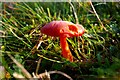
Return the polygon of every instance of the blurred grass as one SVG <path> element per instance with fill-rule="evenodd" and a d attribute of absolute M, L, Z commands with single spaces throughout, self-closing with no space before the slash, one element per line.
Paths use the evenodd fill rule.
<path fill-rule="evenodd" d="M 40 30 L 42 26 L 53 20 L 65 20 L 70 21 L 74 23 L 76 23 L 76 21 L 74 13 L 70 4 L 66 2 L 58 3 L 50 2 L 52 3 L 44 3 L 36 2 L 32 3 L 28 2 L 14 3 L 10 2 L 12 3 L 4 3 L 2 4 L 3 8 L 2 14 L 0 14 L 2 17 L 2 22 L 1 20 L 2 27 L 2 31 L 6 34 L 3 34 L 2 43 L 3 43 L 1 48 L 2 50 L 2 63 L 10 74 L 12 79 L 12 75 L 15 71 L 16 72 L 23 74 L 19 68 L 13 63 L 6 53 L 9 52 L 9 54 L 13 55 L 15 59 L 21 63 L 30 73 L 35 72 L 37 66 L 37 62 L 41 57 L 42 59 L 38 73 L 44 72 L 46 70 L 60 70 L 66 73 L 72 77 L 72 78 L 77 80 L 78 78 L 79 80 L 82 75 L 92 75 L 100 77 L 119 77 L 120 75 L 120 40 L 120 14 L 120 3 L 111 2 L 109 3 L 103 3 L 97 2 L 93 3 L 94 7 L 107 31 L 103 30 L 101 25 L 93 11 L 91 6 L 90 3 L 88 3 L 76 2 L 72 3 L 76 11 L 79 22 L 81 24 L 85 27 L 86 31 L 86 33 L 81 37 L 76 37 L 66 40 L 69 42 L 69 46 L 73 55 L 76 60 L 76 61 L 72 63 L 68 61 L 60 56 L 61 51 L 59 43 L 59 38 L 55 38 L 41 34 Z M 53 80 L 58 79 L 62 79 L 63 77 L 57 75 L 53 75 Z M 38 49 L 36 49 L 38 43 L 41 43 Z M 30 54 L 34 52 L 34 55 Z"/>

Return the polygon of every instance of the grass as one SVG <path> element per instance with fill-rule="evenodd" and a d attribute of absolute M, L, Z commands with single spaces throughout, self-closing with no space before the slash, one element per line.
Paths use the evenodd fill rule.
<path fill-rule="evenodd" d="M 2 4 L 3 8 L 3 10 L 1 14 L 2 18 L 2 21 L 0 22 L 2 25 L 1 34 L 2 32 L 2 42 L 1 51 L 2 53 L 0 58 L 3 66 L 4 66 L 9 75 L 5 78 L 14 78 L 13 74 L 16 72 L 21 75 L 25 76 L 25 75 L 19 66 L 14 63 L 9 56 L 9 54 L 13 56 L 18 62 L 20 64 L 32 75 L 33 71 L 34 72 L 39 74 L 44 72 L 45 70 L 50 71 L 58 70 L 63 72 L 67 74 L 73 78 L 75 80 L 84 79 L 91 80 L 92 77 L 93 78 L 100 78 L 107 77 L 120 78 L 120 43 L 120 14 L 120 7 L 119 3 L 112 2 L 108 3 L 102 3 L 98 2 L 90 3 L 75 2 L 70 4 L 70 3 L 65 2 L 59 3 L 50 2 L 52 3 L 41 3 L 33 2 L 35 3 L 26 2 L 28 3 L 23 2 L 19 3 L 4 3 Z M 78 22 L 83 25 L 86 30 L 86 33 L 81 37 L 76 37 L 67 39 L 70 48 L 73 55 L 76 60 L 75 62 L 70 62 L 65 59 L 61 57 L 60 52 L 61 54 L 61 50 L 59 42 L 59 38 L 55 38 L 41 34 L 40 29 L 46 24 L 54 20 L 64 20 L 76 23 Z M 64 78 L 65 77 L 57 75 L 53 75 L 51 76 L 52 80 L 60 80 Z M 73 6 L 70 5 L 72 4 Z M 74 12 L 73 10 L 74 7 Z"/>

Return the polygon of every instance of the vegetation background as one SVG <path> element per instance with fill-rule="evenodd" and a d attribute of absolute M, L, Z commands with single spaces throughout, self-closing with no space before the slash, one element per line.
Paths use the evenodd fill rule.
<path fill-rule="evenodd" d="M 52 71 L 56 70 L 61 71 L 67 74 L 73 78 L 73 80 L 97 80 L 93 78 L 107 78 L 111 80 L 110 78 L 120 79 L 120 2 L 70 2 L 72 3 L 66 2 L 48 2 L 50 3 L 44 2 L 12 2 L 8 3 L 0 3 L 2 7 L 2 11 L 0 15 L 2 16 L 2 21 L 0 21 L 2 25 L 0 32 L 2 35 L 0 36 L 2 39 L 1 38 L 2 44 L 1 49 L 0 60 L 3 66 L 5 67 L 6 71 L 5 78 L 10 78 L 8 79 L 14 78 L 13 74 L 16 72 L 17 74 L 25 76 L 24 70 L 22 70 L 23 66 L 32 76 L 33 71 L 34 72 L 38 74 L 42 73 L 46 71 Z M 40 29 L 46 24 L 54 20 L 62 20 L 69 21 L 74 23 L 78 22 L 83 25 L 86 30 L 85 34 L 81 37 L 76 37 L 67 39 L 70 49 L 76 60 L 74 62 L 70 62 L 65 59 L 61 57 L 60 52 L 61 54 L 61 50 L 59 42 L 59 38 L 55 38 L 42 34 L 41 35 Z M 65 79 L 65 77 L 61 75 L 56 74 L 52 74 L 51 77 L 52 80 L 58 80 Z M 12 60 L 16 60 L 19 62 L 17 66 L 16 63 Z M 76 13 L 77 15 L 74 14 Z M 21 67 L 22 64 L 22 69 Z"/>

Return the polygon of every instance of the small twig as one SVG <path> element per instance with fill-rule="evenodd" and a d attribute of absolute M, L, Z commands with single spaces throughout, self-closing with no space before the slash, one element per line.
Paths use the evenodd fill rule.
<path fill-rule="evenodd" d="M 47 73 L 52 74 L 56 74 L 54 73 L 60 74 L 66 77 L 70 80 L 73 80 L 70 76 L 65 73 L 64 73 L 60 71 L 50 71 Z"/>
<path fill-rule="evenodd" d="M 35 76 L 33 73 L 34 77 L 41 79 L 39 80 L 51 80 L 49 72 L 45 71 L 45 72 L 38 75 L 36 74 Z"/>
<path fill-rule="evenodd" d="M 18 62 L 11 54 L 7 53 L 7 54 L 13 61 L 22 71 L 23 74 L 28 78 L 32 78 L 31 74 Z"/>
<path fill-rule="evenodd" d="M 78 19 L 77 14 L 73 5 L 70 1 L 69 3 L 71 6 L 73 10 L 76 22 L 76 24 L 79 24 L 79 20 Z"/>
<path fill-rule="evenodd" d="M 90 1 L 90 3 L 93 10 L 96 16 L 102 27 L 106 32 L 107 30 L 104 26 L 97 13 L 91 1 L 91 0 Z"/>
<path fill-rule="evenodd" d="M 49 74 L 57 74 L 55 73 L 63 75 L 64 76 L 70 80 L 73 80 L 70 76 L 65 73 L 64 73 L 60 71 L 50 71 L 46 73 Z M 45 73 L 47 72 L 43 73 L 42 73 L 37 76 L 40 77 L 41 77 L 42 74 L 42 76 L 47 74 Z"/>

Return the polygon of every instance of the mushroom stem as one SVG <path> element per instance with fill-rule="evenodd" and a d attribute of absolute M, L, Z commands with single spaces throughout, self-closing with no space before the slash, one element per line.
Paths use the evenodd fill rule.
<path fill-rule="evenodd" d="M 72 63 L 73 61 L 73 57 L 68 45 L 67 40 L 66 42 L 66 37 L 62 36 L 60 36 L 60 44 L 62 51 L 62 56 L 67 59 L 71 61 Z"/>

